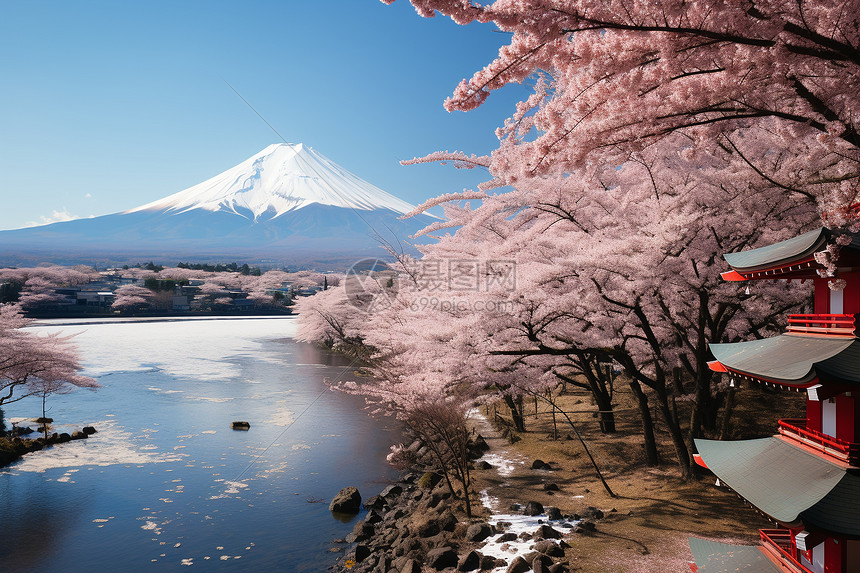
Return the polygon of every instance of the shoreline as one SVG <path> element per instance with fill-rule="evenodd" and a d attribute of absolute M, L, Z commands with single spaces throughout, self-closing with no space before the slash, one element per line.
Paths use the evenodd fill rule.
<path fill-rule="evenodd" d="M 671 462 L 653 469 L 635 461 L 625 468 L 621 459 L 601 459 L 616 497 L 609 496 L 572 439 L 551 440 L 541 428 L 522 435 L 514 444 L 485 420 L 476 421 L 476 430 L 491 447 L 481 458 L 475 459 L 472 482 L 479 505 L 473 505 L 474 518 L 469 520 L 443 484 L 421 494 L 402 484 L 404 499 L 386 497 L 387 513 L 374 509 L 371 497 L 367 513 L 344 542 L 351 542 L 344 552 L 329 571 L 392 571 L 410 573 L 425 571 L 491 571 L 495 573 L 522 573 L 532 570 L 563 572 L 613 573 L 624 570 L 646 573 L 688 573 L 692 556 L 687 539 L 694 537 L 753 546 L 758 542 L 758 529 L 772 525 L 725 487 L 715 487 L 710 479 L 683 482 Z M 425 537 L 417 524 L 422 511 L 449 528 Z M 484 524 L 490 527 L 489 534 L 481 540 L 470 538 L 466 531 Z M 426 496 L 439 497 L 448 494 L 438 510 L 421 505 Z M 387 521 L 389 513 L 405 524 L 395 536 Z M 525 516 L 529 502 L 538 502 L 543 510 L 539 515 Z M 617 445 L 616 455 L 631 457 L 630 443 Z M 597 449 L 605 449 L 617 436 L 602 441 Z M 401 546 L 411 547 L 414 553 L 397 554 Z M 591 445 L 600 440 L 598 435 L 587 436 Z M 516 521 L 534 520 L 524 529 Z M 538 468 L 536 451 L 545 463 Z M 441 550 L 448 558 L 437 563 Z M 505 564 L 488 560 L 503 557 Z M 507 543 L 502 554 L 496 551 Z M 376 569 L 385 558 L 385 567 Z"/>

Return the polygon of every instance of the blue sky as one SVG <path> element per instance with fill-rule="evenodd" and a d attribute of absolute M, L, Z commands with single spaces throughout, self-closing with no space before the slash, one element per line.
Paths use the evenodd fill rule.
<path fill-rule="evenodd" d="M 0 27 L 0 73 L 3 79 L 0 102 L 0 230 L 72 216 L 84 217 L 126 210 L 190 187 L 246 159 L 279 139 L 225 84 L 229 81 L 290 143 L 304 142 L 363 178 L 413 204 L 436 195 L 472 187 L 488 175 L 437 165 L 401 167 L 397 161 L 443 149 L 482 154 L 496 148 L 495 130 L 513 110 L 514 102 L 528 96 L 526 87 L 514 86 L 493 95 L 483 108 L 469 113 L 447 113 L 441 105 L 459 81 L 490 61 L 508 37 L 485 25 L 459 26 L 442 17 L 421 19 L 406 0 L 386 6 L 377 0 L 184 1 L 180 2 L 5 2 Z"/>

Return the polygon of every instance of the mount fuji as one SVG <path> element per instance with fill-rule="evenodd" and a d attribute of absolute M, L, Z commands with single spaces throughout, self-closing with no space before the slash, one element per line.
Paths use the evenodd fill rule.
<path fill-rule="evenodd" d="M 22 264 L 30 262 L 134 262 L 143 258 L 167 262 L 178 260 L 243 260 L 317 266 L 348 264 L 357 257 L 381 256 L 380 239 L 409 252 L 405 239 L 437 219 L 425 214 L 403 220 L 399 218 L 415 207 L 360 178 L 304 144 L 273 144 L 239 164 L 199 184 L 159 200 L 120 213 L 0 232 L 0 264 Z"/>

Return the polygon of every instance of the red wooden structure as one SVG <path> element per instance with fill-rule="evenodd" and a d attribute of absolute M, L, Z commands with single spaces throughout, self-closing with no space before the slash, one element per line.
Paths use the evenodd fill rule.
<path fill-rule="evenodd" d="M 860 406 L 854 403 L 860 388 L 860 343 L 855 328 L 860 302 L 860 236 L 852 237 L 852 243 L 841 248 L 835 276 L 822 278 L 814 255 L 835 243 L 836 234 L 823 228 L 774 245 L 724 256 L 733 270 L 723 273 L 724 279 L 732 281 L 793 279 L 814 280 L 814 314 L 790 315 L 786 333 L 766 340 L 710 345 L 716 359 L 708 366 L 737 382 L 761 383 L 807 393 L 807 418 L 779 420 L 778 434 L 770 438 L 732 442 L 697 440 L 697 463 L 713 471 L 722 482 L 780 524 L 779 528 L 761 530 L 758 552 L 751 548 L 690 539 L 696 563 L 690 569 L 704 573 L 747 571 L 751 573 L 860 573 L 860 422 Z M 831 289 L 828 283 L 838 278 L 846 282 L 841 290 Z"/>

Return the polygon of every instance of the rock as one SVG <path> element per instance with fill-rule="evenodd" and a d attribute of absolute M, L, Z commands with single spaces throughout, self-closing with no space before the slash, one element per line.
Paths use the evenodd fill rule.
<path fill-rule="evenodd" d="M 480 569 L 481 561 L 481 554 L 473 550 L 459 560 L 456 570 L 464 572 Z"/>
<path fill-rule="evenodd" d="M 469 526 L 465 536 L 468 541 L 475 542 L 479 542 L 484 540 L 492 534 L 492 527 L 487 523 L 476 523 Z"/>
<path fill-rule="evenodd" d="M 590 518 L 595 520 L 604 519 L 604 513 L 600 510 L 590 505 L 583 513 L 585 517 Z"/>
<path fill-rule="evenodd" d="M 84 433 L 80 431 L 74 431 L 71 436 L 71 440 L 86 439 L 88 436 Z"/>
<path fill-rule="evenodd" d="M 350 514 L 354 514 L 358 513 L 361 507 L 361 497 L 357 489 L 351 486 L 342 489 L 332 500 L 329 507 L 330 511 Z"/>
<path fill-rule="evenodd" d="M 383 517 L 375 510 L 370 510 L 364 520 L 368 524 L 375 524 L 379 523 L 383 521 Z"/>
<path fill-rule="evenodd" d="M 407 559 L 404 565 L 399 571 L 399 573 L 421 573 L 421 567 L 418 562 L 414 559 Z"/>
<path fill-rule="evenodd" d="M 535 543 L 534 549 L 540 553 L 553 557 L 560 557 L 564 556 L 564 549 L 560 546 L 551 541 L 545 540 Z"/>
<path fill-rule="evenodd" d="M 38 424 L 49 424 L 54 422 L 53 418 L 47 417 L 41 417 L 34 420 L 34 422 Z"/>
<path fill-rule="evenodd" d="M 439 516 L 438 521 L 440 529 L 447 531 L 454 531 L 458 521 L 455 515 L 449 510 L 446 510 Z"/>
<path fill-rule="evenodd" d="M 517 534 L 509 532 L 501 535 L 495 540 L 498 543 L 503 543 L 517 540 Z"/>
<path fill-rule="evenodd" d="M 507 563 L 503 560 L 497 559 L 489 555 L 481 555 L 480 569 L 483 571 L 494 569 L 498 567 L 503 567 Z"/>
<path fill-rule="evenodd" d="M 234 430 L 249 430 L 250 426 L 250 423 L 246 421 L 233 421 L 230 427 Z"/>
<path fill-rule="evenodd" d="M 541 525 L 537 530 L 534 535 L 534 539 L 561 539 L 561 534 L 556 530 L 548 525 Z"/>
<path fill-rule="evenodd" d="M 86 426 L 82 428 L 83 433 L 90 435 L 97 433 L 97 431 L 94 427 L 90 426 Z"/>
<path fill-rule="evenodd" d="M 547 514 L 549 520 L 559 520 L 563 519 L 562 513 L 558 508 L 554 507 L 544 507 L 545 511 Z"/>
<path fill-rule="evenodd" d="M 65 433 L 60 433 L 58 436 L 58 441 L 59 443 L 63 443 L 67 442 L 71 440 L 71 438 L 70 434 L 63 432 Z"/>
<path fill-rule="evenodd" d="M 356 563 L 360 563 L 369 557 L 370 557 L 370 548 L 366 545 L 360 544 L 355 546 L 353 553 Z"/>
<path fill-rule="evenodd" d="M 532 469 L 545 469 L 547 468 L 547 464 L 543 461 L 539 459 L 535 459 L 531 466 Z"/>
<path fill-rule="evenodd" d="M 403 492 L 403 488 L 399 485 L 395 484 L 392 484 L 383 489 L 379 495 L 384 498 L 394 497 L 399 496 Z"/>
<path fill-rule="evenodd" d="M 555 563 L 548 568 L 548 573 L 565 573 L 569 570 L 565 563 Z"/>
<path fill-rule="evenodd" d="M 589 521 L 582 521 L 575 527 L 575 531 L 587 533 L 596 531 L 596 527 L 594 523 Z"/>
<path fill-rule="evenodd" d="M 436 519 L 426 515 L 419 515 L 414 517 L 410 529 L 412 534 L 420 538 L 425 538 L 437 535 L 441 529 Z"/>
<path fill-rule="evenodd" d="M 486 442 L 482 436 L 478 435 L 468 446 L 469 450 L 469 456 L 471 459 L 475 459 L 479 458 L 490 449 L 489 445 Z"/>
<path fill-rule="evenodd" d="M 445 546 L 435 548 L 427 552 L 426 559 L 426 564 L 437 570 L 442 570 L 448 567 L 456 567 L 458 563 L 458 557 L 456 552 L 450 547 Z"/>
<path fill-rule="evenodd" d="M 548 573 L 548 569 L 553 563 L 552 559 L 548 556 L 539 554 L 538 556 L 534 557 L 531 568 L 534 573 Z"/>
<path fill-rule="evenodd" d="M 521 556 L 517 556 L 511 563 L 506 570 L 506 573 L 525 573 L 529 571 L 531 567 L 525 559 Z"/>
<path fill-rule="evenodd" d="M 363 520 L 359 520 L 355 525 L 352 532 L 346 537 L 346 541 L 350 543 L 364 541 L 370 538 L 374 534 L 375 530 L 372 524 L 370 524 Z"/>
<path fill-rule="evenodd" d="M 486 470 L 491 469 L 495 466 L 493 466 L 489 463 L 487 461 L 481 460 L 482 461 L 478 461 L 475 465 L 475 468 L 481 470 Z"/>
<path fill-rule="evenodd" d="M 443 478 L 434 472 L 427 472 L 418 480 L 418 486 L 422 488 L 434 488 L 441 480 Z"/>
<path fill-rule="evenodd" d="M 364 509 L 383 509 L 387 504 L 386 500 L 382 497 L 378 495 L 375 495 L 365 501 L 363 505 Z"/>
<path fill-rule="evenodd" d="M 559 491 L 559 487 L 557 484 L 553 483 L 546 483 L 548 484 L 544 484 L 543 489 L 548 492 Z"/>
<path fill-rule="evenodd" d="M 544 509 L 541 503 L 534 501 L 529 501 L 524 508 L 523 513 L 528 516 L 536 516 L 544 513 Z"/>

